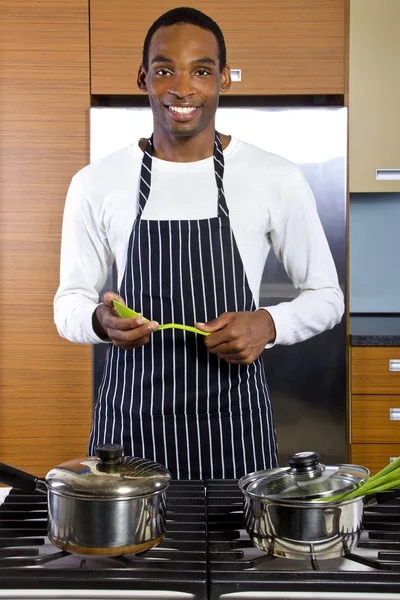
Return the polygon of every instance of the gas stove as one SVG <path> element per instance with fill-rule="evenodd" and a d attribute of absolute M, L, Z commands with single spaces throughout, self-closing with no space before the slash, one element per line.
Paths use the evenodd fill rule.
<path fill-rule="evenodd" d="M 121 557 L 80 556 L 59 550 L 49 542 L 46 534 L 47 520 L 47 496 L 42 494 L 25 494 L 13 488 L 0 507 L 0 598 L 17 599 L 39 598 L 49 600 L 57 599 L 98 600 L 109 599 L 122 600 L 133 599 L 154 600 L 171 598 L 205 600 L 207 596 L 206 574 L 205 491 L 204 482 L 198 481 L 192 482 L 171 482 L 168 490 L 167 531 L 165 538 L 159 546 L 139 555 L 128 555 Z"/>
<path fill-rule="evenodd" d="M 295 599 L 342 600 L 400 600 L 400 501 L 389 494 L 381 495 L 377 503 L 365 506 L 364 529 L 359 545 L 353 553 L 343 558 L 323 561 L 307 560 L 303 561 L 272 557 L 256 549 L 252 544 L 244 528 L 242 495 L 236 481 L 176 481 L 171 483 L 168 492 L 167 535 L 159 546 L 139 555 L 131 555 L 115 558 L 80 556 L 57 550 L 46 537 L 47 511 L 47 497 L 40 494 L 27 495 L 17 490 L 0 490 L 0 598 L 20 600 L 31 598 L 46 600 L 124 600 L 160 600 L 171 598 L 186 600 L 240 600 L 262 598 L 273 600 Z"/>
<path fill-rule="evenodd" d="M 220 598 L 236 600 L 263 598 L 271 600 L 307 599 L 376 600 L 400 599 L 400 501 L 393 498 L 393 494 L 382 494 L 378 504 L 366 506 L 364 510 L 364 530 L 356 550 L 346 557 L 329 560 L 293 560 L 270 556 L 255 548 L 249 538 L 244 527 L 242 494 L 235 481 L 208 481 L 207 486 L 207 542 L 209 586 L 209 599 L 214 600 Z"/>

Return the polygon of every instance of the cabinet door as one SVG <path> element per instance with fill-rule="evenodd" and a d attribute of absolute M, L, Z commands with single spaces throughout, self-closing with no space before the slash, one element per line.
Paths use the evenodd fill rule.
<path fill-rule="evenodd" d="M 385 467 L 394 459 L 400 456 L 400 443 L 396 444 L 351 444 L 351 463 L 361 465 L 366 467 L 371 471 L 371 475 L 373 475 Z"/>
<path fill-rule="evenodd" d="M 189 4 L 206 13 L 220 25 L 226 39 L 228 62 L 231 69 L 241 69 L 241 81 L 233 83 L 230 94 L 237 95 L 344 94 L 346 0 L 249 0 L 244 3 L 238 0 L 203 0 Z M 161 14 L 178 5 L 166 0 L 161 0 L 145 3 L 134 0 L 94 0 L 90 4 L 91 54 L 91 94 L 104 95 L 141 94 L 136 86 L 136 78 L 141 59 L 143 41 L 150 26 Z"/>
<path fill-rule="evenodd" d="M 400 394 L 400 347 L 353 347 L 351 350 L 351 394 Z"/>
<path fill-rule="evenodd" d="M 400 81 L 399 70 L 400 48 L 400 0 L 351 0 L 350 5 L 349 84 L 349 186 L 350 192 L 400 192 Z M 379 177 L 384 179 L 377 179 L 377 170 L 380 170 Z"/>

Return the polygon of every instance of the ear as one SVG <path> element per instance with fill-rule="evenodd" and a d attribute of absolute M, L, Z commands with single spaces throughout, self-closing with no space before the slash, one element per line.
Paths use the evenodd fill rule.
<path fill-rule="evenodd" d="M 222 73 L 220 91 L 221 93 L 225 93 L 228 92 L 231 86 L 231 78 L 230 69 L 228 65 L 226 65 Z"/>
<path fill-rule="evenodd" d="M 137 81 L 137 85 L 139 89 L 143 92 L 147 92 L 147 85 L 146 80 L 147 76 L 145 71 L 144 70 L 143 65 L 140 65 L 138 72 Z"/>

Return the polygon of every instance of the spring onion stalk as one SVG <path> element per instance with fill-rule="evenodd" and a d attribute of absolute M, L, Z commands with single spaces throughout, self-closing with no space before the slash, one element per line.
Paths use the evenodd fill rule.
<path fill-rule="evenodd" d="M 400 468 L 400 457 L 398 457 L 383 469 L 373 476 L 369 478 L 369 482 L 378 480 L 382 477 L 387 475 L 392 472 Z"/>
<path fill-rule="evenodd" d="M 367 480 L 358 488 L 352 491 L 322 498 L 315 499 L 314 502 L 329 502 L 341 500 L 350 500 L 358 497 L 390 490 L 400 489 L 400 457 L 399 457 L 376 474 Z"/>

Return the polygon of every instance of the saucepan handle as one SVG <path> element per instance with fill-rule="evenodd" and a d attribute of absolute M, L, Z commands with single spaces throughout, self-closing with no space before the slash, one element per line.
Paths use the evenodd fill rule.
<path fill-rule="evenodd" d="M 0 483 L 32 493 L 38 491 L 43 493 L 47 493 L 47 487 L 44 481 L 33 475 L 4 463 L 0 463 Z"/>

